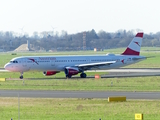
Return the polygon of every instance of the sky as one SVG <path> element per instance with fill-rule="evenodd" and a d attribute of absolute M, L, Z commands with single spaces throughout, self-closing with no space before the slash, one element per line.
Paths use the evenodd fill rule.
<path fill-rule="evenodd" d="M 158 0 L 0 0 L 0 31 L 12 31 L 20 33 L 24 32 L 30 35 L 34 32 L 51 31 L 59 31 L 66 30 L 69 34 L 73 34 L 78 32 L 89 31 L 93 29 L 97 32 L 103 30 L 107 32 L 115 32 L 119 30 L 135 30 L 140 29 L 137 31 L 142 31 L 145 33 L 155 33 L 160 31 L 160 5 Z"/>

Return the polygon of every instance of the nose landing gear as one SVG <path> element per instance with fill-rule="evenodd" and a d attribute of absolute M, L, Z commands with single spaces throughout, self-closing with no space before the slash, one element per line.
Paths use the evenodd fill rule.
<path fill-rule="evenodd" d="M 23 79 L 23 72 L 21 72 L 21 76 L 18 78 Z"/>

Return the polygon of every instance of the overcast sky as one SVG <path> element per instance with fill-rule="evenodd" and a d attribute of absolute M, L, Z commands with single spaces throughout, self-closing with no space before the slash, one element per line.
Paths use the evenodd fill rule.
<path fill-rule="evenodd" d="M 141 29 L 145 33 L 155 33 L 160 31 L 160 5 L 158 0 L 0 0 L 0 31 L 9 31 L 22 32 L 22 27 L 24 32 L 31 34 L 35 31 L 39 32 L 44 31 L 52 31 L 54 27 L 56 31 L 66 30 L 69 34 L 74 33 L 95 29 L 97 33 L 101 30 L 108 32 L 115 32 L 120 29 L 132 30 L 133 29 Z"/>

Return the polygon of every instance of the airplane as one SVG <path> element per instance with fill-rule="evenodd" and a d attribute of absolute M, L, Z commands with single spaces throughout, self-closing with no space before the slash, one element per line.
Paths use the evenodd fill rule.
<path fill-rule="evenodd" d="M 13 72 L 20 72 L 20 79 L 23 79 L 23 73 L 27 71 L 33 70 L 34 71 L 43 71 L 43 74 L 46 76 L 54 75 L 62 71 L 64 72 L 67 78 L 71 78 L 74 75 L 78 75 L 76 74 L 81 73 L 80 76 L 82 78 L 86 78 L 87 76 L 85 72 L 84 74 L 84 71 L 89 70 L 104 70 L 122 67 L 128 65 L 133 64 L 142 60 L 143 60 L 147 58 L 144 56 L 140 56 L 140 50 L 142 42 L 143 36 L 143 32 L 140 32 L 136 34 L 136 35 L 132 40 L 126 49 L 122 54 L 117 55 L 113 54 L 99 55 L 91 55 L 83 56 L 85 55 L 77 56 L 78 55 L 70 56 L 26 56 L 13 58 L 11 61 L 4 66 L 5 70 L 7 70 Z"/>

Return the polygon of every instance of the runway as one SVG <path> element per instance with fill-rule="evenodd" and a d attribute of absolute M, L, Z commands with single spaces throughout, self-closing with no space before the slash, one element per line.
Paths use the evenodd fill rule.
<path fill-rule="evenodd" d="M 110 96 L 126 96 L 128 100 L 129 99 L 160 99 L 160 92 L 120 92 L 98 91 L 50 91 L 32 90 L 0 90 L 0 97 L 18 97 L 19 94 L 19 97 L 28 98 L 83 98 L 88 99 L 97 98 L 106 99 Z"/>
<path fill-rule="evenodd" d="M 116 69 L 102 70 L 98 70 L 86 71 L 86 75 L 88 71 L 89 72 L 95 72 L 96 75 L 96 72 L 103 72 L 105 73 L 106 71 L 107 75 L 101 75 L 101 78 L 109 78 L 124 77 L 137 77 L 152 76 L 160 76 L 160 69 L 158 68 L 120 68 Z M 24 80 L 37 80 L 34 78 L 24 78 Z M 2 69 L 0 69 L 0 72 L 9 72 L 9 71 Z M 94 76 L 87 76 L 86 80 L 88 78 L 94 78 Z M 74 78 L 74 76 L 71 78 L 82 79 L 79 77 L 75 76 Z M 8 80 L 20 80 L 18 79 L 5 79 Z M 65 77 L 63 78 L 55 78 L 58 79 L 66 79 Z M 39 80 L 44 78 L 38 78 Z M 45 79 L 48 79 L 46 76 Z"/>
<path fill-rule="evenodd" d="M 102 70 L 96 70 L 95 72 L 108 72 L 108 74 L 106 75 L 102 75 L 101 78 L 108 78 L 123 77 L 137 77 L 152 76 L 160 76 L 160 69 L 158 68 L 120 68 L 116 69 Z M 94 71 L 87 71 L 89 72 L 93 72 Z"/>
<path fill-rule="evenodd" d="M 106 99 L 110 96 L 126 96 L 128 100 L 129 99 L 160 99 L 160 92 L 118 92 L 100 91 L 55 91 L 31 90 L 0 90 L 0 97 L 18 97 L 19 94 L 19 97 L 30 98 L 79 98 L 90 99 L 95 98 Z M 150 68 L 141 68 L 137 69 L 131 68 L 132 69 L 124 68 L 120 68 L 120 69 L 102 70 L 96 70 L 96 72 L 105 72 L 110 73 L 106 75 L 102 75 L 101 78 L 122 77 L 130 77 L 149 76 L 160 76 L 160 69 Z M 6 71 L 2 69 L 0 72 L 8 72 Z M 94 76 L 89 76 L 89 78 L 94 78 Z M 89 72 L 91 71 L 86 71 Z M 94 72 L 93 70 L 92 72 Z M 66 79 L 65 77 L 64 79 Z M 28 79 L 29 81 L 29 78 Z"/>

